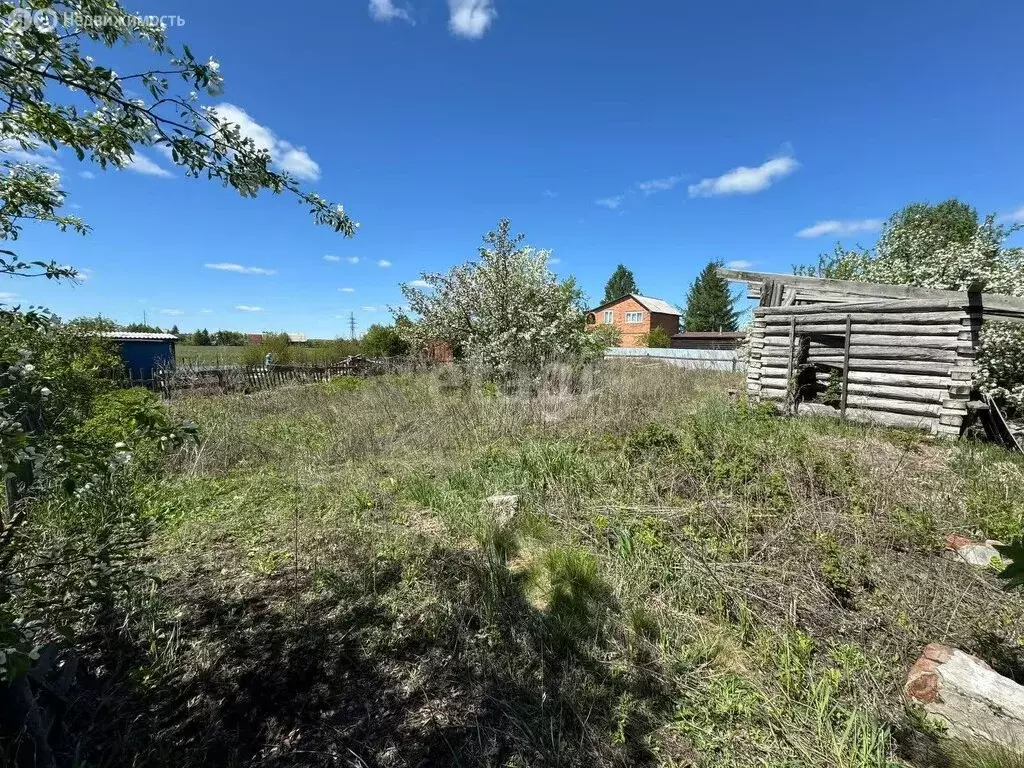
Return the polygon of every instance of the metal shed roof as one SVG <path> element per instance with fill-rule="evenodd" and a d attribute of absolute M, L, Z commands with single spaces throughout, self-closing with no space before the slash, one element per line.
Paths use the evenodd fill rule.
<path fill-rule="evenodd" d="M 633 298 L 644 306 L 650 311 L 656 313 L 680 316 L 681 312 L 677 308 L 665 301 L 660 299 L 640 295 L 632 294 Z"/>
<path fill-rule="evenodd" d="M 121 341 L 175 341 L 179 339 L 175 334 L 165 333 L 131 332 L 116 331 L 109 331 L 96 334 L 101 337 Z"/>
<path fill-rule="evenodd" d="M 610 301 L 608 301 L 588 311 L 596 312 L 606 307 L 616 303 L 626 298 L 632 298 L 649 310 L 650 312 L 678 316 L 682 314 L 677 308 L 667 302 L 660 299 L 634 294 L 627 294 Z"/>

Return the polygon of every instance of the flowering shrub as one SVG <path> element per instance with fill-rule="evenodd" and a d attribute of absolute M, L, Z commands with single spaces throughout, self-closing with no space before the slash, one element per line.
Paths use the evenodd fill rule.
<path fill-rule="evenodd" d="M 499 222 L 497 231 L 488 233 L 481 248 L 479 261 L 470 261 L 455 267 L 447 274 L 423 274 L 426 289 L 404 284 L 402 290 L 411 311 L 419 318 L 417 322 L 402 326 L 400 330 L 414 345 L 422 348 L 435 341 L 448 342 L 465 357 L 502 377 L 521 369 L 536 370 L 546 362 L 593 351 L 600 340 L 585 332 L 585 307 L 582 293 L 571 278 L 561 282 L 548 268 L 548 252 L 524 246 L 524 235 L 511 236 L 508 218 Z"/>
<path fill-rule="evenodd" d="M 911 205 L 891 217 L 873 250 L 845 251 L 838 247 L 833 255 L 820 258 L 817 268 L 796 269 L 801 274 L 816 273 L 826 277 L 961 291 L 976 290 L 1024 298 L 1024 249 L 1003 247 L 1006 237 L 1020 227 L 1001 227 L 992 214 L 979 224 L 974 210 L 955 200 L 937 206 Z M 1018 412 L 1024 411 L 1024 326 L 987 321 L 983 325 L 975 383 L 981 389 Z"/>

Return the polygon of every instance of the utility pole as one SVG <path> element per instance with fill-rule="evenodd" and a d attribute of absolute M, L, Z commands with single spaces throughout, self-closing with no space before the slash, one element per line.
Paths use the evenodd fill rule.
<path fill-rule="evenodd" d="M 146 310 L 143 310 L 143 325 L 148 325 L 147 313 Z"/>
<path fill-rule="evenodd" d="M 349 327 L 350 325 L 350 340 L 355 342 L 355 334 L 356 322 L 354 312 L 350 312 Z"/>

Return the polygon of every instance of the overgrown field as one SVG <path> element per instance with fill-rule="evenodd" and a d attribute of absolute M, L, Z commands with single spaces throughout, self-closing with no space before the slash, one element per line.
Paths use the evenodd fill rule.
<path fill-rule="evenodd" d="M 925 643 L 944 642 L 981 656 L 1007 675 L 1024 678 L 1024 599 L 1002 591 L 993 571 L 974 570 L 943 553 L 943 536 L 952 532 L 1004 539 L 1020 534 L 1024 512 L 1024 460 L 977 444 L 935 444 L 922 435 L 813 420 L 788 420 L 729 399 L 733 377 L 668 368 L 607 365 L 597 370 L 557 369 L 506 394 L 459 371 L 334 382 L 257 394 L 181 400 L 173 407 L 199 425 L 204 440 L 174 457 L 173 471 L 147 489 L 145 514 L 156 528 L 151 551 L 161 585 L 123 650 L 124 668 L 99 668 L 96 697 L 88 700 L 92 742 L 82 748 L 90 760 L 139 765 L 489 765 L 832 766 L 953 765 L 901 702 L 904 676 Z M 494 494 L 517 494 L 518 509 L 485 501 Z"/>

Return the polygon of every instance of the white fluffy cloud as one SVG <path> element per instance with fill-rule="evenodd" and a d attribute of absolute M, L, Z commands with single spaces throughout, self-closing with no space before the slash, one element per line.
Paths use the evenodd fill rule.
<path fill-rule="evenodd" d="M 205 263 L 204 268 L 220 271 L 232 272 L 242 274 L 269 275 L 275 275 L 277 270 L 258 267 L 250 267 L 234 263 Z"/>
<path fill-rule="evenodd" d="M 363 306 L 361 309 L 366 312 L 375 312 L 377 311 L 377 307 L 373 306 Z"/>
<path fill-rule="evenodd" d="M 95 172 L 88 171 L 83 171 L 79 174 L 81 178 L 88 180 L 93 180 L 96 176 Z"/>
<path fill-rule="evenodd" d="M 330 262 L 338 262 L 341 260 L 340 257 L 333 255 L 324 255 L 323 260 Z"/>
<path fill-rule="evenodd" d="M 388 268 L 392 266 L 391 262 L 385 259 L 382 259 L 377 262 L 378 266 L 382 268 Z"/>
<path fill-rule="evenodd" d="M 0 301 L 4 301 L 11 300 L 18 298 L 19 294 L 11 292 L 0 292 Z"/>
<path fill-rule="evenodd" d="M 338 291 L 345 293 L 354 293 L 356 289 L 349 287 L 343 287 L 338 289 L 340 290 Z"/>
<path fill-rule="evenodd" d="M 162 167 L 146 156 L 136 151 L 127 167 L 126 165 L 127 170 L 133 171 L 141 174 L 164 178 L 172 177 L 172 173 Z"/>
<path fill-rule="evenodd" d="M 830 220 L 820 221 L 797 232 L 796 236 L 804 238 L 813 238 L 825 235 L 844 236 L 864 232 L 878 231 L 883 227 L 883 221 L 879 219 L 865 219 L 861 220 Z"/>
<path fill-rule="evenodd" d="M 320 167 L 309 155 L 304 148 L 295 146 L 289 142 L 278 138 L 271 129 L 258 123 L 240 107 L 229 103 L 221 103 L 212 108 L 212 112 L 219 120 L 237 125 L 241 133 L 252 140 L 258 149 L 264 149 L 268 151 L 274 164 L 283 171 L 303 180 L 314 181 L 320 179 Z"/>
<path fill-rule="evenodd" d="M 636 183 L 636 188 L 645 195 L 650 195 L 659 192 L 671 190 L 679 184 L 684 178 L 682 175 L 673 175 L 667 177 L 640 182 Z"/>
<path fill-rule="evenodd" d="M 388 22 L 397 19 L 402 20 L 410 24 L 415 24 L 413 17 L 408 9 L 396 6 L 393 0 L 370 0 L 369 5 L 369 12 L 372 19 L 379 21 Z"/>
<path fill-rule="evenodd" d="M 180 316 L 185 314 L 183 310 L 177 309 L 160 309 L 159 312 L 160 314 L 172 316 Z"/>
<path fill-rule="evenodd" d="M 748 269 L 754 266 L 754 262 L 747 260 L 733 260 L 726 263 L 727 268 L 739 270 Z"/>
<path fill-rule="evenodd" d="M 561 263 L 561 259 L 556 257 L 552 258 L 549 258 L 547 263 L 550 265 L 557 265 Z"/>
<path fill-rule="evenodd" d="M 1024 223 L 1024 205 L 1016 210 L 1004 216 L 1004 219 L 1012 223 Z"/>
<path fill-rule="evenodd" d="M 595 200 L 595 204 L 613 210 L 618 209 L 621 205 L 624 199 L 623 195 L 609 197 Z"/>
<path fill-rule="evenodd" d="M 59 169 L 60 165 L 53 151 L 48 146 L 41 146 L 34 150 L 22 149 L 19 143 L 11 139 L 5 139 L 0 142 L 0 160 L 7 160 L 16 163 L 45 166 L 52 169 Z"/>
<path fill-rule="evenodd" d="M 351 256 L 346 258 L 346 261 L 351 264 L 356 264 L 360 261 L 359 257 L 355 256 Z"/>
<path fill-rule="evenodd" d="M 233 308 L 238 311 L 251 312 L 259 312 L 263 311 L 263 307 L 251 305 L 246 305 L 237 305 Z"/>
<path fill-rule="evenodd" d="M 786 155 L 773 158 L 756 167 L 739 166 L 719 176 L 706 178 L 695 184 L 689 185 L 688 192 L 691 197 L 705 197 L 738 194 L 751 194 L 762 191 L 780 179 L 791 174 L 800 167 L 796 158 Z"/>
<path fill-rule="evenodd" d="M 450 12 L 449 27 L 454 35 L 471 39 L 479 39 L 485 34 L 497 15 L 492 0 L 448 0 Z"/>
<path fill-rule="evenodd" d="M 409 282 L 408 285 L 418 288 L 427 288 L 431 287 L 429 283 L 425 280 L 421 279 L 416 279 Z"/>

